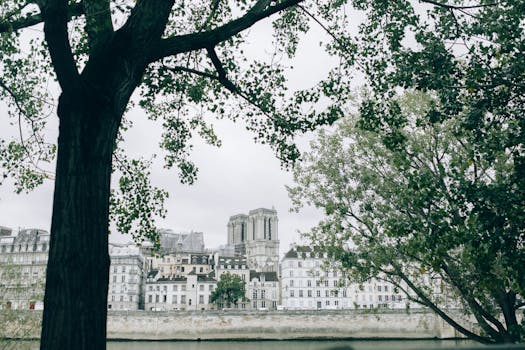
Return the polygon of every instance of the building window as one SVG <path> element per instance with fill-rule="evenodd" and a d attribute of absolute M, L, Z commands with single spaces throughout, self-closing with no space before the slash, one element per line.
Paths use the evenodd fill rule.
<path fill-rule="evenodd" d="M 177 304 L 177 295 L 173 295 L 172 298 L 172 304 Z"/>
<path fill-rule="evenodd" d="M 166 303 L 167 301 L 167 295 L 163 295 L 163 302 Z"/>
<path fill-rule="evenodd" d="M 388 292 L 388 287 L 386 284 L 384 287 L 384 291 L 387 292 Z"/>
<path fill-rule="evenodd" d="M 290 297 L 294 297 L 294 290 L 290 290 Z"/>
<path fill-rule="evenodd" d="M 310 287 L 311 287 L 312 283 L 311 284 L 311 280 L 307 280 L 307 286 Z"/>
<path fill-rule="evenodd" d="M 213 291 L 213 286 L 211 283 L 209 286 L 209 291 Z M 244 275 L 243 276 L 244 278 Z"/>
<path fill-rule="evenodd" d="M 330 301 L 328 300 L 326 300 L 325 303 L 326 306 L 329 306 L 330 305 Z"/>
<path fill-rule="evenodd" d="M 303 295 L 303 290 L 299 290 L 299 297 L 301 297 L 302 299 Z"/>
<path fill-rule="evenodd" d="M 327 280 L 324 281 L 325 287 L 328 287 L 329 285 L 329 281 Z"/>
<path fill-rule="evenodd" d="M 312 290 L 308 290 L 307 293 L 308 297 L 312 297 Z"/>
<path fill-rule="evenodd" d="M 257 290 L 253 290 L 252 297 L 253 299 L 257 299 L 257 293 L 258 295 Z"/>
<path fill-rule="evenodd" d="M 151 303 L 152 303 L 152 295 L 150 295 L 152 294 L 148 295 L 148 302 Z"/>
<path fill-rule="evenodd" d="M 321 297 L 321 291 L 319 290 L 317 290 L 317 294 L 316 292 L 317 297 Z"/>
<path fill-rule="evenodd" d="M 173 291 L 177 291 L 178 290 L 178 286 L 177 285 L 173 285 Z"/>
<path fill-rule="evenodd" d="M 382 291 L 382 287 L 380 286 L 381 285 L 377 286 L 378 291 L 381 292 Z"/>
<path fill-rule="evenodd" d="M 181 285 L 181 291 L 186 291 L 186 285 Z"/>
<path fill-rule="evenodd" d="M 267 307 L 266 306 L 264 299 L 262 302 L 261 300 L 261 307 L 263 308 Z"/>
<path fill-rule="evenodd" d="M 329 290 L 325 290 L 325 297 L 329 297 Z"/>
<path fill-rule="evenodd" d="M 343 291 L 343 297 L 347 297 L 347 291 L 345 288 Z"/>
<path fill-rule="evenodd" d="M 337 287 L 338 285 L 337 280 L 333 280 L 333 287 Z"/>
<path fill-rule="evenodd" d="M 113 276 L 113 282 L 116 282 L 117 276 Z"/>
<path fill-rule="evenodd" d="M 267 292 L 263 289 L 262 291 L 261 289 L 261 299 L 265 299 L 265 292 Z"/>
<path fill-rule="evenodd" d="M 185 295 L 181 295 L 181 299 L 180 300 L 181 304 L 185 304 L 186 302 L 186 297 Z"/>
<path fill-rule="evenodd" d="M 159 297 L 158 293 L 155 297 L 155 302 L 158 303 L 159 301 Z"/>
<path fill-rule="evenodd" d="M 378 301 L 382 302 L 380 301 L 384 300 L 382 299 L 382 295 L 379 295 L 378 297 Z"/>
<path fill-rule="evenodd" d="M 257 301 L 253 301 L 253 308 L 257 308 Z"/>
<path fill-rule="evenodd" d="M 204 295 L 199 295 L 199 304 L 204 304 Z"/>
<path fill-rule="evenodd" d="M 204 291 L 204 288 L 205 286 L 201 284 L 200 286 L 199 284 L 199 289 L 200 291 Z"/>
<path fill-rule="evenodd" d="M 121 282 L 125 282 L 125 276 L 123 275 L 121 279 Z"/>

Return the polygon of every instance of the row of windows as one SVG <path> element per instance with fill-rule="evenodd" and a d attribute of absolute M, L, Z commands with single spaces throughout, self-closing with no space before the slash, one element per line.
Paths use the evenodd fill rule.
<path fill-rule="evenodd" d="M 148 295 L 148 303 L 166 303 L 168 302 L 167 295 L 155 295 L 155 299 L 152 294 Z M 180 304 L 186 304 L 186 300 L 188 300 L 188 305 L 192 305 L 192 299 L 190 298 L 186 299 L 186 295 L 181 295 L 180 298 Z M 172 304 L 179 304 L 179 299 L 177 295 L 173 295 L 171 299 Z M 203 295 L 199 295 L 198 298 L 198 304 L 205 304 L 205 296 Z"/>
<path fill-rule="evenodd" d="M 118 299 L 119 299 L 120 303 L 121 302 L 127 301 L 125 296 L 124 295 L 120 295 Z M 133 296 L 129 296 L 129 301 L 131 302 L 135 301 L 138 302 L 138 295 L 135 299 Z M 111 301 L 116 301 L 117 297 L 115 295 L 111 295 Z"/>
<path fill-rule="evenodd" d="M 159 285 L 155 286 L 150 285 L 148 288 L 149 291 L 160 291 L 161 289 Z M 187 288 L 185 284 L 181 284 L 183 285 L 180 285 L 180 290 L 185 292 Z M 172 287 L 172 291 L 178 291 L 179 289 L 179 285 L 173 285 Z M 199 284 L 201 285 L 198 285 L 200 291 L 204 291 L 205 289 L 205 285 L 203 284 Z M 214 285 L 209 283 L 208 288 L 209 291 L 213 291 L 214 287 Z M 164 285 L 163 287 L 162 285 L 162 290 L 166 292 L 168 291 L 168 286 Z M 192 288 L 196 288 L 194 284 L 192 284 Z"/>
<path fill-rule="evenodd" d="M 389 301 L 395 301 L 402 302 L 402 295 L 378 295 L 376 300 L 380 302 L 384 301 L 388 302 Z M 339 297 L 340 295 L 338 290 L 325 290 L 324 297 Z M 304 291 L 299 289 L 297 296 L 301 298 L 305 296 Z M 312 290 L 307 290 L 306 297 L 313 297 L 313 293 Z M 340 296 L 346 298 L 348 293 L 344 289 Z M 295 297 L 296 295 L 295 290 L 290 290 L 290 297 Z M 316 293 L 316 297 L 321 297 L 321 291 L 317 289 Z M 373 300 L 373 296 L 369 294 L 369 300 L 371 301 Z M 366 298 L 363 294 L 360 299 L 365 300 Z M 355 298 L 357 301 L 357 294 Z"/>
<path fill-rule="evenodd" d="M 1 251 L 2 253 L 6 253 L 7 251 L 12 252 L 21 252 L 23 247 L 24 247 L 26 252 L 30 251 L 29 247 L 31 246 L 28 244 L 24 245 L 26 246 L 21 245 L 17 245 L 15 249 L 15 245 L 10 245 L 8 250 L 8 246 L 4 245 L 1 246 Z M 33 244 L 31 247 L 33 252 L 37 251 L 39 249 L 38 248 L 37 244 Z M 47 245 L 45 242 L 42 246 L 40 251 L 47 251 Z"/>

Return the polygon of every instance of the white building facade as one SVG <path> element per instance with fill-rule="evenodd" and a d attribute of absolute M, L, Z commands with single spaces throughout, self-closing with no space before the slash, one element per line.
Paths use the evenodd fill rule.
<path fill-rule="evenodd" d="M 125 245 L 109 244 L 109 252 L 111 261 L 110 268 L 110 276 L 108 292 L 108 310 L 134 310 L 143 309 L 144 302 L 143 298 L 144 274 L 144 258 L 139 248 L 133 245 Z"/>
<path fill-rule="evenodd" d="M 48 256 L 50 235 L 47 231 L 36 229 L 23 229 L 14 234 L 11 229 L 2 226 L 0 229 L 0 308 L 13 309 L 24 309 L 39 310 L 43 309 L 43 299 L 45 288 L 45 281 Z"/>
<path fill-rule="evenodd" d="M 361 285 L 348 282 L 341 272 L 335 269 L 330 271 L 323 269 L 324 256 L 315 255 L 308 247 L 293 247 L 281 261 L 281 290 L 282 306 L 287 309 L 354 309 L 377 308 L 406 308 L 406 297 L 395 291 L 394 286 L 390 283 L 373 279 Z"/>
<path fill-rule="evenodd" d="M 280 290 L 278 277 L 276 272 L 261 272 L 251 271 L 250 276 L 250 280 L 247 285 L 247 294 L 246 296 L 252 309 L 267 310 L 276 310 L 279 302 L 279 294 Z"/>
<path fill-rule="evenodd" d="M 200 275 L 191 273 L 184 277 L 164 278 L 159 278 L 155 270 L 154 272 L 150 273 L 146 282 L 145 303 L 145 309 L 152 311 L 187 310 L 207 310 L 214 309 L 215 305 L 210 303 L 210 295 L 216 287 L 217 281 L 212 277 L 208 275 Z"/>

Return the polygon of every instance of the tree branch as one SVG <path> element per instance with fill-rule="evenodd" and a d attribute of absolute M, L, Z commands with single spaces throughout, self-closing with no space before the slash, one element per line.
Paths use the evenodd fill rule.
<path fill-rule="evenodd" d="M 91 52 L 95 51 L 110 39 L 113 33 L 113 27 L 109 0 L 86 0 L 82 1 L 86 19 L 86 24 L 85 26 Z"/>
<path fill-rule="evenodd" d="M 474 9 L 479 8 L 489 7 L 494 6 L 499 4 L 497 2 L 485 4 L 473 5 L 459 6 L 461 5 L 453 5 L 432 0 L 419 0 L 424 3 L 428 3 L 436 6 L 454 10 Z"/>
<path fill-rule="evenodd" d="M 424 303 L 427 306 L 435 312 L 448 323 L 454 328 L 467 337 L 482 343 L 494 343 L 486 338 L 478 335 L 470 331 L 462 326 L 453 319 L 436 305 L 416 286 L 412 282 L 399 268 L 394 268 L 396 269 L 396 273 L 407 285 Z"/>
<path fill-rule="evenodd" d="M 267 7 L 264 10 L 258 11 L 253 10 L 265 0 L 259 0 L 256 5 L 243 16 L 212 30 L 196 33 L 175 36 L 160 40 L 151 51 L 150 62 L 156 61 L 168 56 L 180 54 L 185 52 L 213 47 L 217 44 L 228 39 L 250 27 L 259 21 L 285 9 L 296 5 L 305 0 L 285 0 L 275 5 Z"/>
<path fill-rule="evenodd" d="M 0 19 L 0 33 L 3 33 L 13 31 L 17 31 L 26 28 L 30 27 L 43 22 L 43 18 L 41 13 L 39 13 L 10 21 L 7 19 Z M 68 18 L 70 19 L 74 17 L 82 15 L 84 11 L 82 3 L 75 3 L 68 5 Z"/>
<path fill-rule="evenodd" d="M 69 19 L 68 0 L 49 0 L 41 6 L 41 11 L 44 22 L 44 28 L 45 38 L 57 78 L 62 90 L 65 91 L 74 88 L 78 82 L 79 75 L 73 55 L 69 40 L 67 26 Z"/>

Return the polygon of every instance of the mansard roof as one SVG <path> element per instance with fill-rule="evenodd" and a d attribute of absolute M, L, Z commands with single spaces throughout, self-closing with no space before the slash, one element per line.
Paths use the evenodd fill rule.
<path fill-rule="evenodd" d="M 256 278 L 260 281 L 262 280 L 261 277 L 264 276 L 264 280 L 267 282 L 278 282 L 277 272 L 259 272 L 252 270 L 250 272 L 250 281 Z"/>
<path fill-rule="evenodd" d="M 292 248 L 285 254 L 285 258 L 298 258 L 298 253 L 301 252 L 312 252 L 312 250 L 310 247 L 306 246 L 296 246 Z"/>

